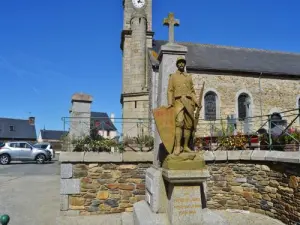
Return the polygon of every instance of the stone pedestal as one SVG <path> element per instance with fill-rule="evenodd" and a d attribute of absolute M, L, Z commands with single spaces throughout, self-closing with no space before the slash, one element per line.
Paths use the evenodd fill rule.
<path fill-rule="evenodd" d="M 168 219 L 172 225 L 178 225 L 185 224 L 189 225 L 196 224 L 203 224 L 203 215 L 202 210 L 203 206 L 202 202 L 206 202 L 204 191 L 204 187 L 203 183 L 209 178 L 209 173 L 206 169 L 200 170 L 169 170 L 163 169 L 163 177 L 166 182 L 168 199 L 167 210 Z"/>
<path fill-rule="evenodd" d="M 205 192 L 206 180 L 210 177 L 208 170 L 204 169 L 200 170 L 171 170 L 160 168 L 154 166 L 146 170 L 146 197 L 145 201 L 134 204 L 134 217 L 135 225 L 148 224 L 149 220 L 154 224 L 167 225 L 165 224 L 176 225 L 183 225 L 181 224 L 190 225 L 203 224 L 203 207 L 205 207 L 206 197 Z"/>
<path fill-rule="evenodd" d="M 161 168 L 157 168 L 153 166 L 146 170 L 146 180 L 145 178 L 146 186 L 146 200 L 150 207 L 153 213 L 165 213 L 166 211 L 166 207 L 167 197 L 166 190 L 164 182 L 162 175 L 162 170 Z"/>

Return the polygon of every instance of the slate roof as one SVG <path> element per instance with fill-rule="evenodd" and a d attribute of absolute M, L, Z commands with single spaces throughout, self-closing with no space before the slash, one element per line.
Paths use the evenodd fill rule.
<path fill-rule="evenodd" d="M 109 131 L 115 131 L 117 130 L 115 126 L 112 122 L 110 118 L 107 113 L 101 112 L 91 112 L 91 123 L 95 124 L 95 121 L 99 121 L 99 125 L 101 130 L 104 130 L 102 129 Z"/>
<path fill-rule="evenodd" d="M 9 139 L 28 140 L 36 140 L 37 136 L 36 135 L 36 130 L 35 125 L 30 125 L 28 119 L 22 119 L 4 118 L 0 118 L 0 139 Z M 10 131 L 10 126 L 14 126 L 15 131 Z"/>
<path fill-rule="evenodd" d="M 60 140 L 62 136 L 68 133 L 67 131 L 51 130 L 40 130 L 41 134 L 41 138 L 43 139 L 52 140 Z"/>
<path fill-rule="evenodd" d="M 182 42 L 177 44 L 186 46 L 188 48 L 187 59 L 187 69 L 204 70 L 233 71 L 240 72 L 248 72 L 274 74 L 300 76 L 300 54 L 284 52 L 279 52 L 256 49 L 232 47 L 207 44 L 199 44 Z M 167 43 L 167 41 L 157 40 L 153 40 L 153 50 L 158 53 L 161 46 Z M 156 61 L 150 58 L 152 63 L 157 66 L 157 59 Z"/>

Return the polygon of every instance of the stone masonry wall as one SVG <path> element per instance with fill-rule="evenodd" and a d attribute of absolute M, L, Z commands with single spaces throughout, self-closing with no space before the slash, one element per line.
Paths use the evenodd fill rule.
<path fill-rule="evenodd" d="M 80 178 L 80 185 L 81 189 L 79 194 L 69 196 L 69 209 L 74 210 L 80 210 L 80 215 L 92 215 L 99 214 L 118 213 L 128 211 L 132 211 L 133 204 L 141 200 L 145 200 L 145 171 L 151 164 L 140 164 L 81 164 L 73 165 L 73 178 Z"/>
<path fill-rule="evenodd" d="M 280 112 L 297 108 L 297 96 L 299 96 L 300 85 L 299 78 L 297 79 L 287 78 L 287 76 L 267 77 L 262 77 L 259 85 L 259 76 L 250 76 L 240 75 L 242 76 L 221 74 L 194 73 L 192 75 L 197 95 L 199 95 L 204 80 L 205 82 L 204 96 L 209 91 L 214 91 L 218 97 L 219 107 L 217 107 L 217 117 L 220 116 L 224 119 L 229 115 L 237 115 L 237 99 L 239 94 L 246 93 L 251 97 L 252 104 L 250 110 L 253 116 L 267 115 L 276 112 Z M 211 121 L 203 121 L 204 117 L 204 111 L 202 108 L 200 116 L 201 121 L 198 127 L 199 129 L 199 135 L 209 135 Z M 254 131 L 261 126 L 261 118 L 255 118 L 250 122 L 253 124 L 252 129 Z M 282 114 L 283 118 L 289 122 L 295 118 L 295 116 L 283 117 L 285 116 L 297 113 L 296 110 L 292 112 Z M 299 119 L 293 126 L 296 127 L 300 127 Z M 238 122 L 238 128 L 242 129 L 242 124 Z M 263 117 L 263 122 L 267 121 L 267 117 Z M 220 122 L 219 120 L 215 122 L 216 127 Z M 261 93 L 260 90 L 260 83 L 261 85 Z"/>
<path fill-rule="evenodd" d="M 211 174 L 211 178 L 208 182 L 208 203 L 207 201 L 208 208 L 215 209 L 235 209 L 248 210 L 252 212 L 261 213 L 280 220 L 287 224 L 291 224 L 291 222 L 300 222 L 300 173 L 299 166 L 295 164 L 281 164 L 266 163 L 262 164 L 258 163 L 223 163 L 219 164 L 212 164 L 208 167 Z"/>
<path fill-rule="evenodd" d="M 126 212 L 130 212 L 134 203 L 145 199 L 145 170 L 151 166 L 152 154 L 142 154 L 142 158 L 136 153 L 125 153 L 129 156 L 124 161 L 124 154 L 96 154 L 82 156 L 87 160 L 70 159 L 68 163 L 62 158 L 61 171 L 61 201 L 60 208 L 62 215 L 93 215 Z M 137 154 L 135 157 L 131 156 Z M 98 163 L 94 161 L 100 161 Z"/>
<path fill-rule="evenodd" d="M 202 152 L 211 176 L 207 182 L 207 207 L 211 209 L 239 209 L 264 214 L 282 221 L 287 224 L 292 224 L 300 222 L 300 152 L 285 152 L 250 150 L 243 151 L 208 151 Z M 132 211 L 132 204 L 145 199 L 145 171 L 152 165 L 153 153 L 146 153 L 126 152 L 122 154 L 94 153 L 64 153 L 60 156 L 61 166 L 61 215 L 88 215 L 107 214 Z"/>

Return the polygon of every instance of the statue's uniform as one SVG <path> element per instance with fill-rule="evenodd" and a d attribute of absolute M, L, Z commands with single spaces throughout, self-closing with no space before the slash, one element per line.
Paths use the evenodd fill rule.
<path fill-rule="evenodd" d="M 196 104 L 196 96 L 191 75 L 183 72 L 178 71 L 175 73 L 170 75 L 169 79 L 168 88 L 168 104 L 174 106 L 176 118 L 175 119 L 176 123 L 176 127 L 179 127 L 183 129 L 192 129 L 194 122 L 194 112 Z"/>

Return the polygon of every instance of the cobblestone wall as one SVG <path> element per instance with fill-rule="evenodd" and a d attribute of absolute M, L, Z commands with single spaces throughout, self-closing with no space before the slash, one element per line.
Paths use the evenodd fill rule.
<path fill-rule="evenodd" d="M 80 184 L 80 189 L 77 194 L 68 194 L 68 202 L 63 210 L 76 210 L 77 214 L 82 215 L 91 215 L 127 212 L 132 211 L 133 204 L 141 200 L 145 200 L 145 170 L 150 167 L 151 164 L 144 163 L 132 164 L 115 164 L 111 163 L 105 164 L 91 163 L 93 164 L 75 164 L 71 165 L 73 174 L 72 179 L 78 179 Z"/>
<path fill-rule="evenodd" d="M 240 209 L 263 214 L 280 220 L 287 224 L 292 224 L 300 221 L 300 183 L 299 152 L 241 151 L 217 151 L 213 152 L 204 152 L 204 158 L 211 176 L 207 183 L 207 207 L 211 209 Z M 134 203 L 145 199 L 145 172 L 152 164 L 153 153 L 144 153 L 126 152 L 122 154 L 74 153 L 62 153 L 60 159 L 61 163 L 61 186 L 60 190 L 61 198 L 60 207 L 62 215 L 91 215 L 130 212 Z"/>
<path fill-rule="evenodd" d="M 207 182 L 208 188 L 208 198 L 207 207 L 213 209 L 241 209 L 268 215 L 269 216 L 280 220 L 287 224 L 294 222 L 300 222 L 300 170 L 298 164 L 284 164 L 280 163 L 276 164 L 270 163 L 259 164 L 247 163 L 224 163 L 220 164 L 212 164 L 208 166 L 212 178 Z"/>

